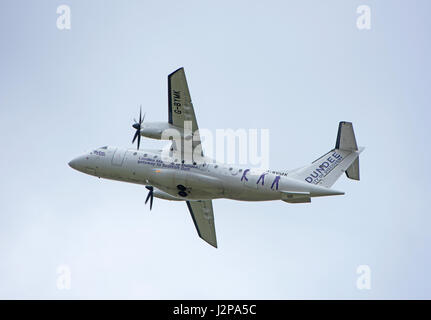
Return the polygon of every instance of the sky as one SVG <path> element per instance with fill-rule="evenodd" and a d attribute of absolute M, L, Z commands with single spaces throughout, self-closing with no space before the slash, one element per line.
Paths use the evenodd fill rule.
<path fill-rule="evenodd" d="M 235 1 L 56 1 L 0 1 L 0 140 L 2 144 L 0 198 L 0 299 L 421 299 L 431 299 L 430 213 L 429 136 L 431 63 L 430 2 L 425 0 Z M 339 121 L 353 121 L 358 144 L 366 148 L 360 157 L 361 182 L 341 177 L 333 188 L 346 192 L 344 196 L 313 199 L 312 204 L 290 204 L 282 202 L 242 202 L 222 199 L 213 201 L 219 249 L 215 249 L 199 239 L 185 204 L 155 199 L 152 212 L 144 203 L 147 191 L 143 186 L 98 179 L 72 170 L 67 164 L 73 157 L 103 145 L 132 147 L 133 123 L 141 103 L 149 121 L 167 120 L 167 74 L 184 66 L 199 126 L 210 130 L 246 128 L 269 129 L 270 136 L 269 166 L 275 169 L 292 169 L 309 163 L 334 147 Z M 71 29 L 57 29 L 57 7 L 67 4 L 71 11 Z M 362 5 L 370 6 L 370 29 L 357 29 L 357 8 Z M 368 266 L 368 288 L 358 288 L 358 266 Z M 142 148 L 164 145 L 161 141 L 141 140 Z"/>

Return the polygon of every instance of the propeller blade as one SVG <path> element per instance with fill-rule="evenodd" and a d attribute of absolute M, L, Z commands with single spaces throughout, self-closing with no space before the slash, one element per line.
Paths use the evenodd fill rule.
<path fill-rule="evenodd" d="M 150 190 L 146 198 L 145 203 L 146 205 L 148 201 L 151 196 L 152 192 L 151 190 Z"/>
<path fill-rule="evenodd" d="M 153 191 L 149 192 L 151 193 L 150 204 L 150 212 L 152 210 L 153 200 Z"/>
<path fill-rule="evenodd" d="M 143 123 L 142 122 L 141 117 L 142 110 L 142 106 L 140 106 L 140 111 L 139 120 L 139 124 Z"/>
<path fill-rule="evenodd" d="M 149 191 L 149 192 L 146 198 L 145 203 L 146 205 L 149 199 L 150 201 L 150 210 L 152 209 L 153 201 L 154 195 L 153 197 L 153 192 L 154 188 L 151 186 L 146 186 L 146 187 Z"/>
<path fill-rule="evenodd" d="M 134 143 L 136 139 L 140 134 L 141 133 L 137 130 L 132 141 L 132 145 Z"/>
<path fill-rule="evenodd" d="M 135 123 L 132 126 L 136 131 L 132 141 L 133 144 L 135 141 L 138 137 L 137 146 L 138 151 L 140 147 L 141 133 L 140 135 L 141 127 L 141 126 L 145 118 L 145 114 L 146 116 L 145 112 L 142 118 L 142 105 L 140 105 L 139 122 L 136 121 L 136 119 L 133 119 Z"/>

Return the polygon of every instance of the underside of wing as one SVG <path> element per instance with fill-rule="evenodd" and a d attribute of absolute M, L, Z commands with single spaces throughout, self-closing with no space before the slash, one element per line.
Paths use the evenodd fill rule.
<path fill-rule="evenodd" d="M 198 129 L 198 127 L 189 90 L 187 82 L 185 75 L 184 68 L 179 68 L 168 76 L 168 96 L 169 110 L 168 109 L 169 118 L 168 119 L 169 123 L 180 128 L 184 128 L 184 121 L 191 121 L 192 125 L 192 130 L 194 131 Z"/>
<path fill-rule="evenodd" d="M 185 136 L 193 139 L 193 151 L 196 146 L 200 146 L 201 144 L 199 133 L 197 130 L 199 129 L 196 118 L 184 70 L 184 68 L 179 68 L 168 76 L 168 122 L 173 125 L 183 130 Z"/>
<path fill-rule="evenodd" d="M 198 201 L 186 201 L 187 205 L 195 226 L 198 234 L 201 238 L 211 245 L 217 248 L 217 244 L 215 227 L 212 200 L 200 200 Z"/>

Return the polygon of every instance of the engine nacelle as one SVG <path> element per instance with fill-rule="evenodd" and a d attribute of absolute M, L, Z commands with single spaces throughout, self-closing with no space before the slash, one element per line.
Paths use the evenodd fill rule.
<path fill-rule="evenodd" d="M 172 137 L 177 138 L 184 137 L 184 130 L 170 124 L 166 122 L 144 122 L 141 128 L 140 132 L 141 136 L 143 136 L 154 139 L 161 140 L 168 140 Z M 165 137 L 162 136 L 165 131 Z M 190 132 L 189 134 L 190 138 L 191 136 Z"/>
<path fill-rule="evenodd" d="M 168 193 L 163 191 L 156 188 L 154 188 L 153 193 L 154 197 L 166 200 L 177 201 L 184 201 L 182 200 L 184 199 L 173 196 Z"/>

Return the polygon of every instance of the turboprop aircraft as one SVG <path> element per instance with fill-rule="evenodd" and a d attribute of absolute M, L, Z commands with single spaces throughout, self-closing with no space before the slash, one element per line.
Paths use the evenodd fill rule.
<path fill-rule="evenodd" d="M 290 203 L 309 203 L 313 197 L 340 195 L 345 193 L 330 188 L 344 172 L 350 179 L 359 180 L 359 155 L 364 148 L 358 148 L 351 122 L 340 122 L 335 147 L 309 165 L 293 170 L 280 171 L 262 170 L 218 163 L 206 157 L 202 149 L 198 126 L 185 75 L 184 69 L 180 68 L 168 76 L 168 122 L 145 122 L 140 110 L 139 120 L 132 125 L 136 132 L 131 143 L 137 141 L 137 150 L 111 146 L 100 147 L 69 162 L 70 167 L 87 174 L 98 177 L 143 185 L 149 190 L 145 203 L 149 201 L 151 211 L 154 197 L 174 201 L 185 201 L 199 236 L 213 247 L 217 246 L 212 200 L 223 198 L 245 201 L 259 201 L 280 200 Z M 151 149 L 140 150 L 141 136 L 155 139 L 172 140 L 166 149 L 159 150 Z"/>

